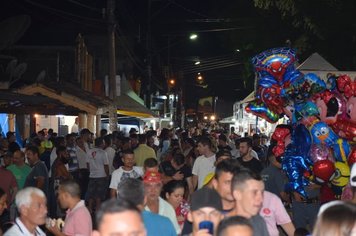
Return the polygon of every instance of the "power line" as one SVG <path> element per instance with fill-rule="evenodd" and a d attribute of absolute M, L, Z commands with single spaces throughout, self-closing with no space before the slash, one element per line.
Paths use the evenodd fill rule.
<path fill-rule="evenodd" d="M 233 62 L 229 63 L 217 64 L 216 65 L 204 67 L 197 68 L 193 68 L 189 70 L 190 69 L 183 70 L 183 72 L 187 74 L 196 73 L 200 72 L 205 71 L 213 70 L 223 68 L 230 67 L 243 64 L 244 63 L 238 62 Z"/>
<path fill-rule="evenodd" d="M 67 1 L 77 5 L 88 9 L 94 11 L 98 12 L 102 12 L 100 9 L 93 7 L 87 5 L 77 1 L 73 0 L 67 0 Z"/>
<path fill-rule="evenodd" d="M 208 18 L 208 16 L 204 14 L 198 12 L 194 10 L 189 9 L 180 4 L 179 4 L 174 0 L 169 0 L 170 2 L 184 10 L 195 15 L 197 15 L 203 17 Z"/>
<path fill-rule="evenodd" d="M 91 18 L 77 15 L 64 11 L 47 6 L 40 3 L 35 2 L 31 0 L 24 0 L 28 3 L 38 7 L 43 8 L 54 13 L 66 15 L 77 18 L 82 19 L 87 21 L 91 21 L 99 23 L 105 23 L 105 21 L 100 19 L 95 18 Z"/>

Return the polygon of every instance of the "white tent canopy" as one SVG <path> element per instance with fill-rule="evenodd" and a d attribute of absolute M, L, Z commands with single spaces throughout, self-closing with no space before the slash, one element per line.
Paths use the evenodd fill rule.
<path fill-rule="evenodd" d="M 329 73 L 330 74 L 341 75 L 346 74 L 350 76 L 351 78 L 355 78 L 356 76 L 356 72 L 354 71 L 340 71 L 323 58 L 320 54 L 316 53 L 313 53 L 312 55 L 305 60 L 302 64 L 297 67 L 301 72 L 305 74 L 308 73 L 313 73 L 319 76 L 321 79 L 326 80 Z"/>

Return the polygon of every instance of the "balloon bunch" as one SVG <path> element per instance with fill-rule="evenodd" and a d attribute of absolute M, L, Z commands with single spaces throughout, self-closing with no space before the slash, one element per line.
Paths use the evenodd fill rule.
<path fill-rule="evenodd" d="M 246 111 L 251 113 L 272 123 L 276 122 L 285 115 L 290 119 L 290 129 L 278 125 L 272 137 L 275 145 L 272 151 L 275 156 L 281 158 L 283 168 L 289 179 L 286 189 L 290 191 L 295 191 L 306 197 L 308 197 L 304 187 L 312 181 L 321 184 L 332 184 L 334 190 L 346 186 L 350 173 L 349 166 L 356 161 L 356 146 L 352 147 L 353 142 L 356 142 L 356 82 L 346 75 L 329 75 L 323 80 L 313 73 L 304 74 L 295 68 L 296 56 L 295 50 L 288 48 L 275 48 L 262 52 L 251 59 L 258 78 L 255 91 L 256 99 L 246 106 Z M 338 194 L 339 189 L 333 191 Z"/>

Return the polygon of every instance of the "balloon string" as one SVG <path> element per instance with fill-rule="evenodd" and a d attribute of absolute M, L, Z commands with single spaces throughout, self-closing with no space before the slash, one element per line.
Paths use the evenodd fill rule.
<path fill-rule="evenodd" d="M 343 140 L 342 139 L 338 139 L 337 142 L 339 146 L 340 151 L 342 159 L 344 163 L 348 163 L 346 161 L 346 155 L 344 149 L 342 147 L 342 142 Z"/>

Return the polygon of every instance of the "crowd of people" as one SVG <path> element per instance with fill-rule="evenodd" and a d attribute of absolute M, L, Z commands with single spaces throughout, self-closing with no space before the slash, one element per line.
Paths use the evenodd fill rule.
<path fill-rule="evenodd" d="M 316 185 L 307 186 L 310 198 L 305 199 L 297 193 L 285 191 L 286 177 L 281 168 L 281 162 L 270 152 L 275 144 L 267 135 L 259 134 L 241 137 L 232 130 L 169 129 L 165 128 L 159 131 L 149 130 L 139 135 L 135 129 L 130 130 L 129 137 L 117 131 L 109 134 L 104 129 L 94 139 L 94 135 L 89 129 L 83 129 L 78 133 L 71 133 L 63 137 L 58 136 L 50 129 L 40 131 L 25 142 L 23 149 L 17 144 L 12 131 L 0 140 L 2 159 L 0 170 L 0 199 L 1 233 L 7 236 L 18 235 L 82 235 L 86 236 L 127 235 L 171 236 L 176 235 L 211 236 L 316 235 L 356 235 L 356 165 L 352 168 L 350 182 L 352 193 L 351 201 L 338 201 L 324 204 L 320 211 L 320 188 Z"/>

